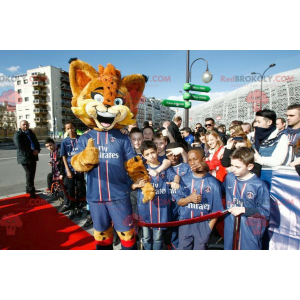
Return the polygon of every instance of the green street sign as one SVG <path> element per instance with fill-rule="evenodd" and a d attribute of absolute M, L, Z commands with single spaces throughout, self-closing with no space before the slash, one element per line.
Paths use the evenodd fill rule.
<path fill-rule="evenodd" d="M 187 108 L 187 109 L 191 108 L 191 102 L 187 101 L 180 101 L 165 99 L 160 103 L 164 106 L 168 107 L 172 107 Z"/>
<path fill-rule="evenodd" d="M 194 91 L 205 92 L 207 93 L 211 91 L 211 88 L 207 86 L 203 86 L 191 84 L 189 83 L 185 83 L 183 87 L 184 90 L 187 91 L 191 91 L 189 90 Z"/>
<path fill-rule="evenodd" d="M 210 99 L 210 97 L 209 96 L 194 94 L 188 93 L 184 93 L 183 96 L 184 100 L 189 100 L 204 101 L 209 101 Z"/>

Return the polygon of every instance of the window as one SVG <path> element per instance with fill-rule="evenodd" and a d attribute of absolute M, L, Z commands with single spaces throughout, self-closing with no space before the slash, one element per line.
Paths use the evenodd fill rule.
<path fill-rule="evenodd" d="M 26 115 L 25 119 L 28 120 L 30 117 L 30 115 Z"/>
<path fill-rule="evenodd" d="M 25 105 L 25 110 L 29 110 L 29 105 L 27 105 L 26 107 Z"/>
<path fill-rule="evenodd" d="M 28 84 L 28 80 L 26 79 L 24 79 L 24 84 Z"/>
<path fill-rule="evenodd" d="M 22 90 L 20 88 L 17 92 L 20 94 L 21 92 L 22 94 Z"/>
<path fill-rule="evenodd" d="M 29 101 L 29 97 L 25 97 L 25 102 L 28 102 Z M 21 99 L 20 97 L 19 99 Z"/>
<path fill-rule="evenodd" d="M 19 79 L 17 82 L 17 85 L 21 85 L 21 81 Z"/>
<path fill-rule="evenodd" d="M 23 118 L 23 116 L 19 116 L 19 120 Z"/>

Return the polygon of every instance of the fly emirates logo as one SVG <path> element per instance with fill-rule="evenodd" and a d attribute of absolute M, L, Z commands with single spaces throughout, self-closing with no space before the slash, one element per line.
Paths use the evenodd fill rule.
<path fill-rule="evenodd" d="M 104 158 L 114 159 L 118 159 L 119 157 L 119 153 L 116 153 L 108 152 L 108 147 L 102 146 L 98 146 L 99 152 L 99 158 L 102 159 L 100 158 L 106 159 Z"/>

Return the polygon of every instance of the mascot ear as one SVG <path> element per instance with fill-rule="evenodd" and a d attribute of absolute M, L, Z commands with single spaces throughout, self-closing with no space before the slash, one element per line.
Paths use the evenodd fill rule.
<path fill-rule="evenodd" d="M 136 115 L 138 104 L 141 98 L 142 97 L 146 82 L 148 81 L 148 77 L 144 75 L 140 74 L 132 74 L 134 75 L 125 76 L 122 80 L 131 96 L 133 107 L 133 114 Z"/>
<path fill-rule="evenodd" d="M 77 102 L 77 99 L 86 85 L 92 80 L 100 76 L 99 75 L 98 73 L 92 66 L 87 63 L 77 59 L 72 61 L 70 65 L 69 72 L 70 84 L 73 96 L 73 102 L 74 100 Z M 77 106 L 77 103 L 72 103 L 72 106 Z"/>

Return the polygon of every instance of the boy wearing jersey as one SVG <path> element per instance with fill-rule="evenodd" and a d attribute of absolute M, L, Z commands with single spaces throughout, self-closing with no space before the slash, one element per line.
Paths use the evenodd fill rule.
<path fill-rule="evenodd" d="M 71 164 L 71 158 L 76 154 L 78 141 L 80 137 L 76 133 L 74 124 L 70 122 L 70 123 L 65 124 L 65 130 L 69 135 L 62 141 L 61 145 L 60 154 L 63 160 L 65 168 L 66 177 L 64 182 L 67 188 L 69 196 L 75 198 L 75 184 L 77 188 L 77 199 L 85 197 L 86 192 L 84 178 L 84 173 L 76 172 L 73 168 Z M 69 216 L 72 220 L 75 216 L 75 202 L 68 199 L 65 194 L 64 201 L 62 206 L 59 210 L 59 212 L 64 212 L 71 209 Z"/>
<path fill-rule="evenodd" d="M 233 246 L 233 241 L 234 221 L 236 216 L 241 215 L 238 249 L 245 250 L 258 250 L 262 248 L 262 237 L 268 224 L 268 222 L 270 215 L 270 202 L 269 191 L 266 184 L 250 171 L 254 168 L 254 155 L 251 149 L 243 147 L 234 151 L 231 157 L 231 167 L 232 173 L 228 174 L 224 183 L 223 186 L 226 192 L 226 207 L 231 214 L 227 215 L 225 218 L 224 243 L 224 250 L 231 250 Z"/>
<path fill-rule="evenodd" d="M 183 159 L 181 153 L 178 153 L 181 151 L 175 152 L 179 149 L 183 150 L 180 145 L 176 142 L 171 142 L 173 143 L 168 144 L 166 148 L 167 157 L 170 162 L 173 169 L 176 174 L 181 177 L 190 172 L 190 168 L 188 164 L 183 162 Z M 173 250 L 177 250 L 178 248 L 179 241 L 178 236 L 178 227 L 172 227 L 171 229 L 170 227 L 171 235 L 171 249 Z M 176 202 L 174 198 L 172 196 L 171 211 L 172 217 L 172 221 L 175 221 L 179 220 L 179 207 Z M 171 189 L 171 194 L 177 193 L 176 192 L 176 190 Z"/>
<path fill-rule="evenodd" d="M 167 158 L 165 149 L 168 143 L 168 138 L 164 136 L 163 135 L 161 132 L 156 132 L 153 137 L 153 141 L 157 148 L 158 157 L 158 161 L 162 162 L 163 160 Z"/>
<path fill-rule="evenodd" d="M 142 200 L 144 196 L 139 188 L 138 192 L 138 213 L 146 223 L 159 223 L 171 221 L 171 194 L 169 190 L 169 184 L 174 190 L 179 188 L 180 177 L 170 168 L 164 169 L 161 173 L 154 177 L 150 176 L 150 183 L 154 186 L 156 194 L 154 199 L 144 204 Z M 163 232 L 164 228 L 155 228 L 143 227 L 143 237 L 142 242 L 145 250 L 162 250 L 163 244 Z M 150 141 L 144 141 L 141 147 L 141 151 L 146 161 L 145 165 L 146 169 L 155 170 L 159 168 L 162 164 L 158 161 L 158 157 L 156 145 Z M 131 188 L 135 189 L 134 184 Z"/>
<path fill-rule="evenodd" d="M 208 172 L 206 163 L 204 162 L 205 156 L 204 152 L 202 148 L 196 148 L 188 152 L 188 161 L 191 171 L 182 177 L 183 187 L 186 197 L 177 200 L 177 204 L 180 206 L 179 213 L 179 220 L 189 219 L 205 215 L 219 211 L 223 209 L 221 200 L 222 196 L 221 185 L 219 181 Z M 212 219 L 212 220 L 185 225 L 179 227 L 179 250 L 205 250 L 205 245 L 209 239 L 213 228 L 217 220 L 218 219 Z"/>

